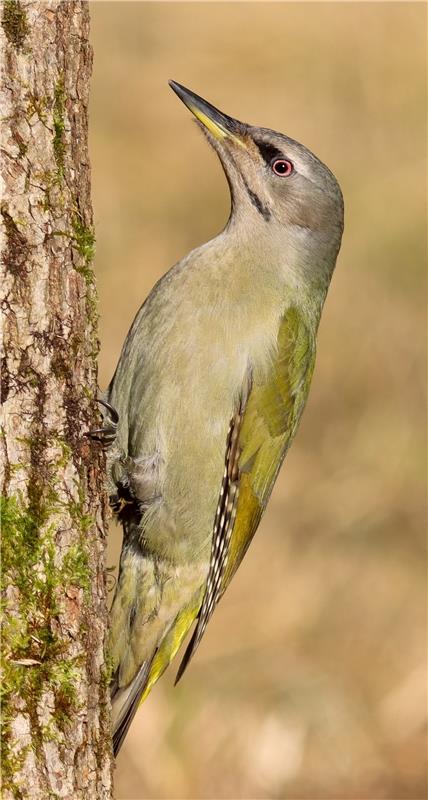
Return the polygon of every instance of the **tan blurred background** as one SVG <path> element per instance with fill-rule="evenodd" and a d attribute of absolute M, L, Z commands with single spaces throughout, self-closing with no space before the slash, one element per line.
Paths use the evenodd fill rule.
<path fill-rule="evenodd" d="M 322 320 L 315 378 L 300 432 L 278 480 L 269 509 L 245 561 L 217 611 L 189 671 L 176 690 L 172 685 L 177 663 L 169 670 L 140 710 L 118 760 L 116 786 L 117 800 L 179 799 L 423 800 L 426 796 L 424 717 L 426 668 L 424 468 L 425 176 L 425 6 L 420 4 L 108 3 L 92 3 L 92 37 L 95 53 L 90 119 L 101 339 L 100 385 L 108 384 L 131 319 L 157 279 L 187 251 L 217 233 L 228 217 L 228 191 L 220 166 L 185 109 L 167 86 L 167 78 L 177 79 L 237 118 L 283 131 L 312 148 L 337 174 L 345 195 L 346 223 L 342 249 Z M 117 562 L 120 533 L 113 529 L 109 564 Z"/>

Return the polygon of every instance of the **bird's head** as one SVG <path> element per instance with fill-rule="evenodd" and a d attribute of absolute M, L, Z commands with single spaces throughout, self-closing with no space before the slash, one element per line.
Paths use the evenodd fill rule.
<path fill-rule="evenodd" d="M 299 233 L 313 234 L 316 239 L 330 243 L 337 253 L 343 228 L 343 198 L 338 182 L 330 170 L 306 147 L 284 135 L 269 129 L 245 124 L 223 113 L 199 96 L 174 81 L 170 81 L 170 86 L 195 116 L 219 156 L 229 183 L 232 201 L 231 221 L 245 220 L 248 224 L 248 213 L 252 214 L 252 222 L 260 232 L 260 225 L 268 226 L 272 234 L 281 227 L 298 229 Z"/>

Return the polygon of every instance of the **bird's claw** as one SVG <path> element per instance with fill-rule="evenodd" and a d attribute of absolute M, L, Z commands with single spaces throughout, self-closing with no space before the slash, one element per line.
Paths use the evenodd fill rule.
<path fill-rule="evenodd" d="M 117 433 L 117 428 L 119 420 L 119 415 L 116 409 L 107 402 L 99 398 L 96 400 L 100 405 L 104 406 L 108 413 L 108 421 L 109 423 L 99 428 L 93 429 L 84 434 L 95 441 L 101 443 L 103 449 L 108 449 L 115 441 Z"/>

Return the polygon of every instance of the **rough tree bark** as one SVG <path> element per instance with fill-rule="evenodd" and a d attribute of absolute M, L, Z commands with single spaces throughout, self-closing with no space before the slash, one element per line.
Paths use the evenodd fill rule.
<path fill-rule="evenodd" d="M 88 41 L 89 7 L 80 0 L 3 0 L 0 31 L 3 58 L 2 95 L 2 247 L 3 365 L 2 369 L 3 429 L 0 445 L 2 454 L 3 538 L 3 798 L 80 798 L 102 800 L 111 797 L 111 757 L 107 670 L 104 664 L 104 645 L 107 622 L 104 557 L 107 505 L 103 487 L 104 456 L 83 434 L 99 420 L 96 408 L 96 301 L 91 264 L 94 249 L 87 140 L 87 103 L 92 54 Z"/>

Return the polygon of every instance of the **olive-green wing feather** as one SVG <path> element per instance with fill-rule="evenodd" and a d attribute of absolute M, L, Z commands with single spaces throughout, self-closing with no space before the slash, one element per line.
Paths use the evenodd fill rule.
<path fill-rule="evenodd" d="M 214 525 L 209 573 L 197 625 L 179 668 L 176 681 L 180 678 L 199 644 L 214 609 L 240 563 L 253 537 L 267 503 L 283 459 L 293 438 L 307 398 L 315 360 L 315 339 L 296 308 L 289 308 L 283 318 L 279 328 L 277 346 L 269 370 L 260 375 L 250 373 L 242 390 L 237 410 L 231 421 L 226 446 L 225 470 Z"/>

